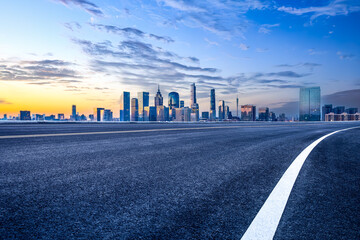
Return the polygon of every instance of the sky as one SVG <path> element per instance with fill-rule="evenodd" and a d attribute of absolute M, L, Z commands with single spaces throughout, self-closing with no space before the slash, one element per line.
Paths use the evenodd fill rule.
<path fill-rule="evenodd" d="M 344 104 L 348 107 L 360 107 L 360 0 L 269 1 L 253 0 L 178 0 L 31 0 L 2 1 L 0 12 L 0 114 L 17 115 L 20 110 L 29 110 L 33 113 L 51 114 L 64 113 L 68 117 L 71 113 L 71 105 L 76 104 L 78 113 L 91 114 L 96 107 L 112 108 L 115 117 L 119 116 L 119 101 L 122 91 L 129 91 L 133 98 L 141 91 L 149 91 L 151 106 L 159 84 L 166 104 L 168 92 L 177 91 L 186 105 L 190 105 L 190 84 L 194 82 L 197 87 L 197 95 L 200 111 L 209 111 L 211 87 L 216 89 L 216 101 L 225 100 L 231 111 L 235 112 L 237 95 L 241 104 L 253 104 L 259 107 L 268 107 L 277 113 L 284 112 L 288 115 L 296 115 L 300 87 L 320 86 L 324 103 Z"/>

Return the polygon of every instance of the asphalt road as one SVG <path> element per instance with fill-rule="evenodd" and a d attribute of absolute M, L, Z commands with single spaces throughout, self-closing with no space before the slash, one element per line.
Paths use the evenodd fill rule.
<path fill-rule="evenodd" d="M 215 239 L 240 239 L 243 235 L 275 186 L 294 159 L 312 142 L 333 131 L 360 125 L 360 123 L 241 123 L 237 124 L 0 124 L 0 235 L 2 239 Z M 360 127 L 331 135 L 321 142 L 310 154 L 304 164 L 296 181 L 277 229 L 274 239 L 360 239 Z M 99 134 L 81 135 L 77 134 L 41 137 L 35 136 L 28 138 L 7 138 L 2 136 L 75 133 L 95 132 Z M 98 132 L 128 131 L 121 133 L 100 133 Z"/>

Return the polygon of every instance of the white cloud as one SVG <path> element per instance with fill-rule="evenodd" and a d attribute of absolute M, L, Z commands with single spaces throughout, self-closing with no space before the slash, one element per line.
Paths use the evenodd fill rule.
<path fill-rule="evenodd" d="M 271 28 L 277 27 L 281 25 L 279 24 L 264 24 L 262 25 L 261 25 L 258 31 L 260 33 L 262 33 L 267 34 L 271 32 Z"/>
<path fill-rule="evenodd" d="M 205 38 L 204 40 L 210 45 L 220 46 L 218 45 L 220 44 L 214 41 L 208 40 L 210 39 Z"/>
<path fill-rule="evenodd" d="M 249 49 L 251 47 L 248 46 L 243 43 L 242 42 L 239 46 L 241 50 L 245 51 Z"/>

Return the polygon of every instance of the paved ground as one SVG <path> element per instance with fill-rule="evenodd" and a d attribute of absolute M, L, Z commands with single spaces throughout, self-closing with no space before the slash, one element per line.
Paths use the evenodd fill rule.
<path fill-rule="evenodd" d="M 242 123 L 238 124 L 0 124 L 0 136 L 60 133 L 96 132 L 132 130 L 126 133 L 0 139 L 0 208 L 0 234 L 1 238 L 44 239 L 98 238 L 109 239 L 240 239 L 272 190 L 291 163 L 302 150 L 321 136 L 336 130 L 360 125 L 359 123 L 308 123 L 304 124 L 274 123 Z M 300 172 L 275 235 L 275 239 L 360 239 L 360 159 L 359 155 L 360 137 L 360 128 L 331 135 L 318 145 L 309 156 Z M 136 130 L 149 129 L 165 129 L 182 128 L 182 130 L 142 132 Z M 218 127 L 212 129 L 201 127 Z"/>

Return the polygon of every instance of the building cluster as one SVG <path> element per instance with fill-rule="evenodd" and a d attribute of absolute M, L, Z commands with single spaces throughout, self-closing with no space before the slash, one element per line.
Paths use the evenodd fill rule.
<path fill-rule="evenodd" d="M 236 99 L 236 114 L 233 115 L 229 107 L 224 100 L 218 101 L 218 106 L 216 106 L 216 100 L 215 89 L 210 89 L 210 109 L 199 114 L 199 106 L 196 95 L 196 86 L 193 82 L 190 89 L 190 106 L 184 106 L 184 102 L 176 91 L 168 93 L 168 103 L 165 107 L 164 100 L 159 87 L 154 98 L 154 104 L 150 105 L 149 96 L 149 92 L 137 92 L 137 98 L 130 98 L 130 92 L 124 91 L 120 97 L 120 107 L 119 118 L 114 118 L 112 110 L 103 108 L 95 108 L 93 114 L 86 116 L 77 112 L 76 105 L 72 105 L 72 111 L 69 119 L 66 119 L 64 113 L 59 113 L 57 116 L 53 115 L 48 116 L 41 114 L 35 114 L 31 115 L 30 111 L 20 111 L 20 115 L 15 117 L 8 117 L 5 113 L 3 120 L 25 120 L 48 121 L 88 121 L 107 122 L 112 121 L 131 122 L 165 121 L 186 122 L 211 121 L 288 121 L 284 113 L 277 115 L 270 111 L 268 107 L 262 107 L 257 110 L 255 105 L 240 105 L 241 116 L 239 116 L 239 98 Z M 310 88 L 301 88 L 299 98 L 299 121 L 346 121 L 359 120 L 359 113 L 357 108 L 351 108 L 345 109 L 344 105 L 333 108 L 331 104 L 326 104 L 320 109 L 321 100 L 320 87 L 312 87 Z"/>
<path fill-rule="evenodd" d="M 319 120 L 326 121 L 360 121 L 360 113 L 358 112 L 358 108 L 345 108 L 345 106 L 338 106 L 333 108 L 333 104 L 325 104 L 320 110 L 321 102 L 321 98 L 320 87 L 313 87 L 309 88 L 300 88 L 299 109 L 299 120 L 302 121 L 321 121 Z"/>

